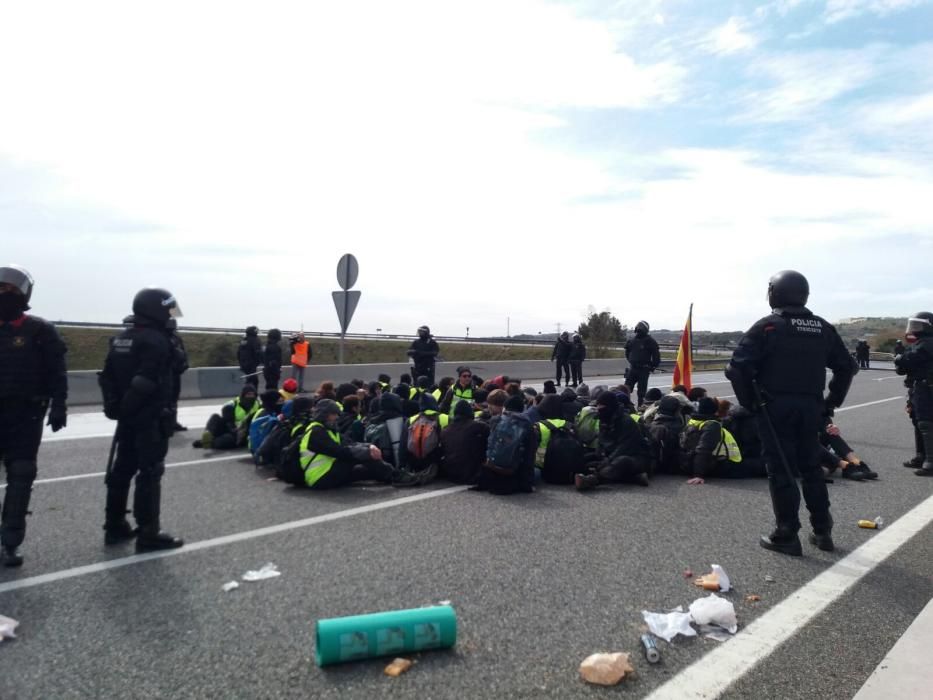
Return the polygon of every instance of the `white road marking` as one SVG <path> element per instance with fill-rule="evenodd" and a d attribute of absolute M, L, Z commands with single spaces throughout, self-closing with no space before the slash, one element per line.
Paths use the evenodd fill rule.
<path fill-rule="evenodd" d="M 850 406 L 835 409 L 836 413 L 842 412 L 889 402 L 897 400 L 903 400 L 904 396 L 896 396 L 888 398 Z"/>
<path fill-rule="evenodd" d="M 469 486 L 456 486 L 405 497 L 389 499 L 385 501 L 275 525 L 190 543 L 178 549 L 134 555 L 77 567 L 26 578 L 0 583 L 0 594 L 11 591 L 19 590 L 137 564 L 153 560 L 182 555 L 232 544 L 355 516 L 461 492 Z"/>
<path fill-rule="evenodd" d="M 739 632 L 736 636 L 702 657 L 648 696 L 648 700 L 682 700 L 693 698 L 708 700 L 719 696 L 792 637 L 849 589 L 933 521 L 933 496 L 931 496 L 841 560 L 806 584 Z"/>
<path fill-rule="evenodd" d="M 886 381 L 894 379 L 902 379 L 905 377 L 898 375 L 894 376 L 880 378 L 876 378 L 872 380 L 878 382 Z"/>

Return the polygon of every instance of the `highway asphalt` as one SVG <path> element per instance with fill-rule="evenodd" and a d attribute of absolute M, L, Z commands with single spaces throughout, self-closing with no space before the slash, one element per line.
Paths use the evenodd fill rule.
<path fill-rule="evenodd" d="M 903 385 L 891 372 L 871 371 L 858 374 L 845 409 L 836 416 L 846 438 L 881 475 L 875 483 L 838 480 L 829 486 L 836 526 L 837 551 L 828 555 L 806 544 L 804 558 L 788 558 L 761 550 L 756 539 L 772 527 L 766 480 L 714 482 L 691 487 L 680 477 L 657 477 L 650 487 L 618 486 L 581 494 L 570 488 L 542 486 L 532 495 L 496 497 L 439 484 L 420 490 L 365 485 L 323 495 L 291 489 L 259 472 L 242 456 L 193 449 L 197 429 L 173 437 L 164 484 L 163 524 L 193 545 L 165 557 L 135 556 L 131 545 L 105 549 L 101 529 L 104 493 L 102 471 L 110 440 L 105 435 L 109 425 L 89 411 L 82 433 L 64 431 L 43 446 L 21 570 L 0 570 L 0 614 L 20 620 L 17 640 L 0 643 L 0 698 L 249 698 L 415 696 L 434 698 L 537 697 L 595 697 L 606 691 L 579 681 L 579 661 L 595 651 L 631 651 L 638 674 L 615 691 L 627 697 L 645 697 L 723 644 L 703 637 L 658 643 L 664 662 L 650 667 L 640 654 L 641 610 L 664 611 L 706 595 L 682 575 L 686 568 L 701 575 L 715 562 L 727 568 L 737 590 L 723 595 L 735 604 L 740 630 L 780 605 L 793 606 L 797 591 L 883 531 L 859 529 L 856 520 L 883 516 L 887 527 L 933 495 L 933 479 L 920 479 L 899 464 L 912 455 L 912 432 L 903 410 Z M 846 592 L 826 591 L 830 605 L 795 631 L 786 643 L 762 653 L 756 666 L 725 691 L 728 698 L 851 698 L 933 595 L 933 526 L 929 522 Z M 449 599 L 459 615 L 459 638 L 454 650 L 416 654 L 413 670 L 394 680 L 383 675 L 384 659 L 319 669 L 314 663 L 315 619 L 428 605 Z M 221 586 L 270 561 L 282 575 L 225 593 Z M 722 397 L 733 390 L 720 373 L 703 373 L 694 381 Z M 185 415 L 200 419 L 212 404 L 194 401 Z M 670 375 L 658 375 L 652 384 L 669 385 Z M 761 602 L 745 602 L 748 594 L 761 595 Z"/>

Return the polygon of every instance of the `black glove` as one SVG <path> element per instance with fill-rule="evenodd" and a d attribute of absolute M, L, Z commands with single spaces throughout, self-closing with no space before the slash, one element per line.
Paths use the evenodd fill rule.
<path fill-rule="evenodd" d="M 168 408 L 163 408 L 160 413 L 159 420 L 160 429 L 163 435 L 169 438 L 174 434 L 174 428 L 177 422 L 176 419 L 177 416 L 175 410 Z"/>
<path fill-rule="evenodd" d="M 833 417 L 836 406 L 835 402 L 834 402 L 828 398 L 824 400 L 824 406 L 823 415 L 826 417 L 831 418 Z"/>
<path fill-rule="evenodd" d="M 51 426 L 53 432 L 57 432 L 67 426 L 67 409 L 64 403 L 53 403 L 49 411 L 47 425 Z"/>

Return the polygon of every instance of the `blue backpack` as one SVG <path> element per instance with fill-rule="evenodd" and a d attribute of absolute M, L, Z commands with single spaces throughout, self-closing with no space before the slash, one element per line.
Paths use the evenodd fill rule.
<path fill-rule="evenodd" d="M 523 414 L 508 412 L 502 414 L 495 426 L 489 438 L 487 450 L 487 460 L 499 467 L 506 469 L 517 469 L 522 467 L 522 460 L 526 457 L 528 444 L 532 430 L 532 425 L 529 419 Z"/>
<path fill-rule="evenodd" d="M 249 429 L 248 444 L 251 453 L 255 458 L 259 449 L 265 439 L 279 422 L 277 416 L 273 415 L 263 415 L 251 421 Z"/>

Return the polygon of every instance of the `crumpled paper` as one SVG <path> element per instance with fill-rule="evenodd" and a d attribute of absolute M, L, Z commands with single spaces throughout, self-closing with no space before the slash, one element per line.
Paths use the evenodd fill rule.
<path fill-rule="evenodd" d="M 657 613 L 643 610 L 642 615 L 651 632 L 669 643 L 676 635 L 681 634 L 688 637 L 696 636 L 697 632 L 691 626 L 691 614 L 683 611 L 683 606 L 678 606 L 668 613 Z"/>
<path fill-rule="evenodd" d="M 733 603 L 712 593 L 708 597 L 695 600 L 689 607 L 689 615 L 698 626 L 712 625 L 723 629 L 734 635 L 737 630 L 737 619 Z"/>
<path fill-rule="evenodd" d="M 622 681 L 627 674 L 634 673 L 635 668 L 631 665 L 628 653 L 618 652 L 616 653 L 598 653 L 590 655 L 581 663 L 579 671 L 582 678 L 589 683 L 607 686 L 615 685 Z"/>
<path fill-rule="evenodd" d="M 11 618 L 0 615 L 0 642 L 7 638 L 11 639 L 15 638 L 15 631 L 19 624 L 19 622 Z"/>
<path fill-rule="evenodd" d="M 253 570 L 245 572 L 241 578 L 243 581 L 252 582 L 268 579 L 280 576 L 281 574 L 276 565 L 272 563 L 268 563 L 258 570 Z"/>
<path fill-rule="evenodd" d="M 711 573 L 697 578 L 694 582 L 695 585 L 706 590 L 728 592 L 731 588 L 731 582 L 729 576 L 721 566 L 717 564 L 713 564 Z"/>
<path fill-rule="evenodd" d="M 225 583 L 222 587 L 223 592 L 229 592 L 238 588 L 239 588 L 239 583 L 236 581 L 232 581 Z"/>

